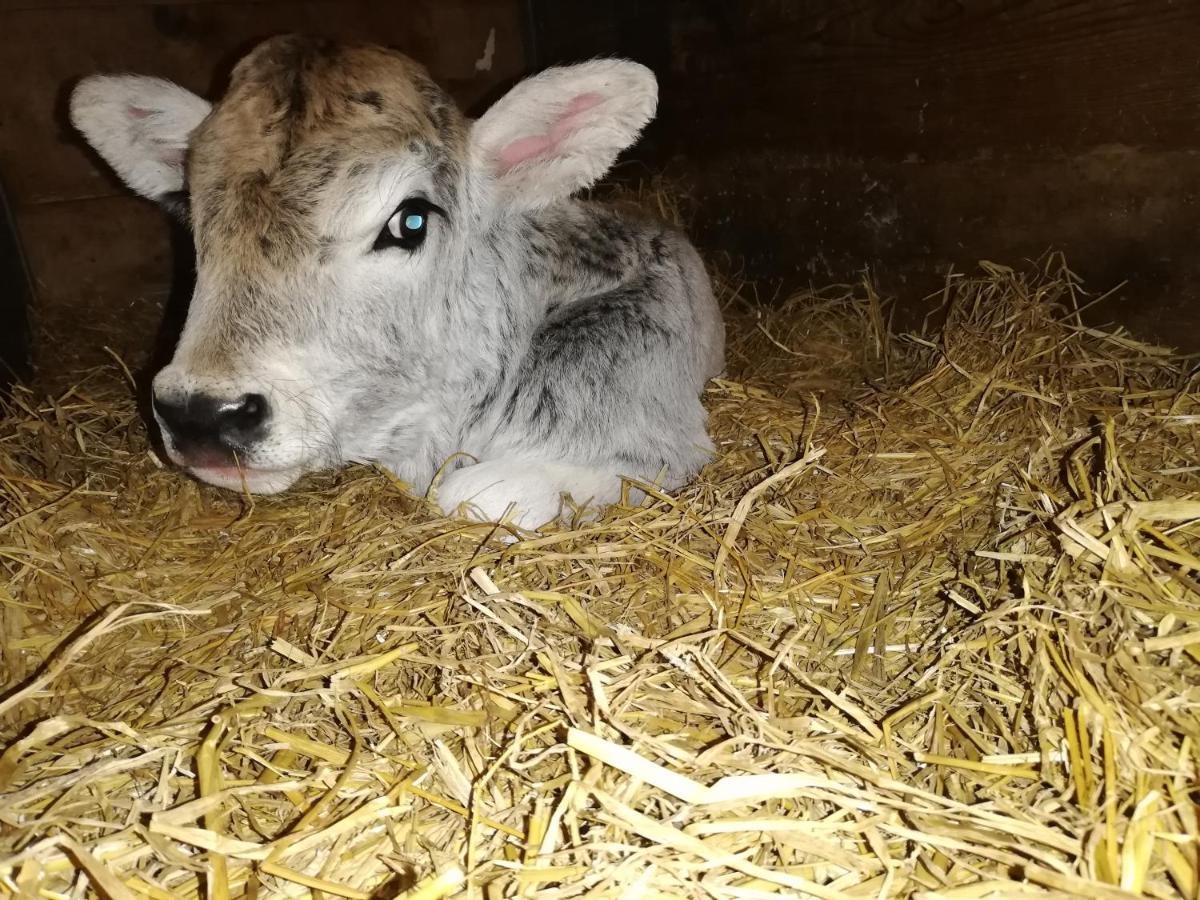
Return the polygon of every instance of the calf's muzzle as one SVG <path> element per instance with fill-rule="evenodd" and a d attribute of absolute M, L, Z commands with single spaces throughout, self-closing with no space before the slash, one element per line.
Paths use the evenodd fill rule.
<path fill-rule="evenodd" d="M 231 464 L 235 458 L 263 436 L 270 413 L 267 399 L 261 394 L 249 393 L 231 399 L 196 392 L 183 395 L 180 399 L 169 399 L 156 394 L 153 403 L 156 416 L 176 451 L 191 465 Z"/>

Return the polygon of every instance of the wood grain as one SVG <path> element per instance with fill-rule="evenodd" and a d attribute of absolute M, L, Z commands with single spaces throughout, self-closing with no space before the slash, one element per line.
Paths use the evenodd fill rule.
<path fill-rule="evenodd" d="M 1090 286 L 1101 290 L 1128 279 L 1129 287 L 1094 314 L 1117 319 L 1156 339 L 1200 350 L 1200 258 L 1193 249 L 1200 222 L 1200 6 L 1196 0 L 740 0 L 615 1 L 581 8 L 548 0 L 534 0 L 539 17 L 535 44 L 539 64 L 610 54 L 630 55 L 654 68 L 660 79 L 660 116 L 627 169 L 631 174 L 662 169 L 690 195 L 693 230 L 707 252 L 761 281 L 766 296 L 812 283 L 856 279 L 867 268 L 889 289 L 909 298 L 936 288 L 948 266 L 967 269 L 983 258 L 1015 263 L 1053 247 L 1063 250 Z"/>
<path fill-rule="evenodd" d="M 1126 283 L 1109 301 L 1090 310 L 1093 322 L 1119 322 L 1143 337 L 1191 352 L 1200 351 L 1200 255 L 1195 252 L 1196 235 L 1200 233 L 1200 152 L 1105 148 L 1069 157 L 946 161 L 927 163 L 878 160 L 827 160 L 819 165 L 774 150 L 717 158 L 674 170 L 685 189 L 692 234 L 709 258 L 764 286 L 781 285 L 784 292 L 807 285 L 855 282 L 868 272 L 887 295 L 906 299 L 899 311 L 902 327 L 913 327 L 929 309 L 919 299 L 939 290 L 947 271 L 974 272 L 981 259 L 1018 266 L 1051 250 L 1062 250 L 1089 290 L 1100 293 Z"/>
<path fill-rule="evenodd" d="M 0 13 L 9 12 L 52 9 L 59 10 L 72 10 L 102 7 L 121 7 L 163 5 L 194 5 L 198 3 L 227 4 L 231 2 L 247 3 L 254 2 L 270 2 L 270 0 L 0 0 Z"/>
<path fill-rule="evenodd" d="M 897 2 L 760 4 L 760 15 L 720 22 L 720 14 L 680 19 L 676 42 L 692 48 L 672 73 L 672 86 L 704 84 L 704 92 L 680 92 L 680 116 L 697 118 L 706 110 L 726 110 L 730 115 L 708 118 L 702 139 L 728 147 L 753 143 L 790 146 L 808 153 L 939 160 L 993 153 L 1071 152 L 1107 142 L 1165 150 L 1196 145 L 1200 125 L 1200 4 L 1175 0 L 1029 0 L 1025 2 L 935 2 L 904 0 Z"/>
<path fill-rule="evenodd" d="M 682 0 L 672 3 L 640 3 L 624 0 L 578 12 L 549 0 L 540 0 L 539 51 L 544 62 L 596 53 L 629 53 L 656 68 L 663 86 L 659 136 L 676 151 L 726 152 L 779 148 L 812 155 L 941 160 L 996 154 L 1072 152 L 1105 142 L 1153 149 L 1177 149 L 1196 145 L 1200 127 L 1200 4 L 1190 0 L 746 0 L 736 3 Z"/>
<path fill-rule="evenodd" d="M 126 195 L 70 203 L 44 204 L 28 208 L 21 214 L 21 229 L 37 291 L 35 313 L 37 361 L 41 367 L 70 372 L 112 361 L 104 347 L 108 346 L 135 367 L 152 347 L 164 303 L 170 290 L 171 258 L 167 226 L 158 210 L 147 202 Z"/>

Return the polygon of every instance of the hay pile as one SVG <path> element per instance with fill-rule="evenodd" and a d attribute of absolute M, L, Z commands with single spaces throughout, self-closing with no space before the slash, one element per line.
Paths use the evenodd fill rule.
<path fill-rule="evenodd" d="M 192 483 L 154 463 L 123 383 L 106 371 L 49 402 L 20 394 L 0 436 L 1 647 L 9 692 L 0 703 L 0 890 L 41 897 L 577 897 L 1198 896 L 1196 775 L 1200 717 L 1200 378 L 1167 351 L 1080 325 L 1073 277 L 1053 260 L 1024 274 L 997 267 L 947 282 L 944 328 L 916 337 L 890 335 L 883 306 L 867 287 L 799 297 L 769 315 L 731 306 L 733 379 L 713 385 L 707 399 L 723 455 L 689 491 L 511 546 L 490 527 L 443 520 L 380 473 L 360 468 L 254 504 Z"/>

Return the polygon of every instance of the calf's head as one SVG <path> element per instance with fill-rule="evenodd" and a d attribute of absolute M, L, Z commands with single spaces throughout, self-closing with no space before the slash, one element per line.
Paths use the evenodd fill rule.
<path fill-rule="evenodd" d="M 288 35 L 260 44 L 234 68 L 227 93 L 214 105 L 167 81 L 139 76 L 91 76 L 72 95 L 72 122 L 132 190 L 159 202 L 190 222 L 196 250 L 197 283 L 175 357 L 153 380 L 154 409 L 171 459 L 201 479 L 223 487 L 267 493 L 283 490 L 303 473 L 352 460 L 386 460 L 398 429 L 414 427 L 410 412 L 457 372 L 478 367 L 469 357 L 492 335 L 471 335 L 472 327 L 485 331 L 500 299 L 486 285 L 510 261 L 514 217 L 563 200 L 600 177 L 652 116 L 657 97 L 651 72 L 628 61 L 606 60 L 551 70 L 520 83 L 475 122 L 469 122 L 420 66 L 399 53 L 368 45 L 350 46 Z"/>

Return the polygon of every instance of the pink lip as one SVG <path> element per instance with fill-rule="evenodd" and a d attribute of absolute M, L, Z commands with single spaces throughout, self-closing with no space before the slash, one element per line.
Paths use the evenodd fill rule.
<path fill-rule="evenodd" d="M 199 465 L 184 466 L 188 472 L 200 480 L 225 486 L 238 486 L 244 482 L 248 485 L 253 485 L 256 481 L 260 481 L 280 473 L 276 471 L 224 465 L 209 466 Z"/>
<path fill-rule="evenodd" d="M 247 478 L 262 474 L 269 474 L 270 470 L 257 469 L 227 465 L 193 465 L 185 467 L 191 472 L 209 474 L 224 477 L 239 477 L 244 474 Z"/>
<path fill-rule="evenodd" d="M 258 494 L 270 494 L 280 492 L 290 486 L 300 474 L 297 469 L 257 469 L 224 465 L 216 466 L 185 466 L 186 470 L 193 476 L 204 482 L 228 490 L 239 491 L 246 490 Z"/>
<path fill-rule="evenodd" d="M 235 479 L 244 478 L 248 480 L 258 479 L 285 474 L 294 470 L 282 468 L 278 469 L 254 468 L 245 466 L 221 465 L 185 465 L 186 470 L 198 476 L 210 476 L 225 479 Z"/>
<path fill-rule="evenodd" d="M 225 475 L 246 471 L 244 467 L 217 465 L 188 465 L 185 467 L 192 471 L 200 471 L 210 473 L 215 473 Z"/>
<path fill-rule="evenodd" d="M 261 468 L 235 465 L 223 459 L 206 458 L 202 455 L 194 456 L 190 459 L 177 452 L 168 441 L 166 447 L 168 456 L 172 462 L 200 481 L 228 490 L 239 492 L 247 490 L 256 494 L 273 494 L 285 490 L 293 484 L 302 472 L 301 467 Z"/>

